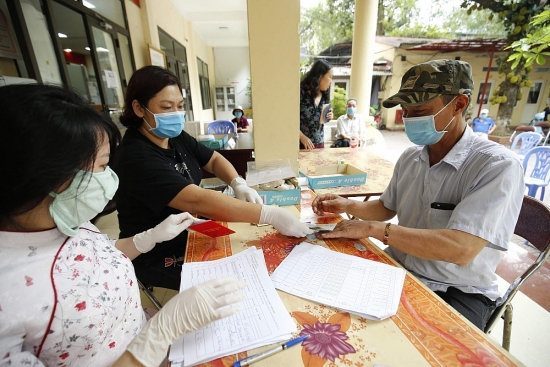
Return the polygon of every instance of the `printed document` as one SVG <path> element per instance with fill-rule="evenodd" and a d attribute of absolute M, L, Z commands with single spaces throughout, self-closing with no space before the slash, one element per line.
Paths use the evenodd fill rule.
<path fill-rule="evenodd" d="M 340 309 L 373 320 L 381 320 L 396 314 L 398 307 L 406 273 L 404 269 L 346 254 L 336 252 L 320 246 L 303 242 L 294 248 L 272 274 L 271 278 L 276 288 L 294 295 Z"/>
<path fill-rule="evenodd" d="M 179 363 L 183 362 L 183 366 L 191 366 L 209 361 L 224 356 L 234 354 L 277 342 L 285 341 L 291 338 L 291 334 L 296 331 L 296 326 L 277 293 L 269 276 L 262 250 L 252 247 L 233 256 L 213 261 L 189 263 L 185 263 L 182 268 L 182 274 L 181 291 L 212 279 L 231 276 L 248 283 L 244 291 L 246 295 L 245 299 L 239 303 L 239 311 L 231 316 L 214 322 L 197 331 L 185 335 L 174 342 L 171 348 L 169 359 L 173 362 Z"/>

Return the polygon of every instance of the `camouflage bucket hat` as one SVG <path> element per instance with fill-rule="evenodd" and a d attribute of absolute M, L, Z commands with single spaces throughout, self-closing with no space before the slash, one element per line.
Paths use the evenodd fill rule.
<path fill-rule="evenodd" d="M 403 76 L 399 92 L 383 101 L 382 105 L 386 108 L 391 108 L 397 105 L 414 106 L 421 105 L 434 99 L 443 94 L 448 94 L 453 95 L 464 94 L 471 95 L 473 91 L 474 87 L 471 68 L 470 64 L 459 60 L 432 60 L 412 67 Z"/>

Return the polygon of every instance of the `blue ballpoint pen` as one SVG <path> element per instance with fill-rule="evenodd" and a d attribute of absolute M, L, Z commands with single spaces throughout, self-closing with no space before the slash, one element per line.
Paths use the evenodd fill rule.
<path fill-rule="evenodd" d="M 304 335 L 281 344 L 278 346 L 261 353 L 253 355 L 238 361 L 234 362 L 233 367 L 244 367 L 254 363 L 270 356 L 279 352 L 287 349 L 295 345 L 300 343 L 309 337 L 309 335 Z"/>

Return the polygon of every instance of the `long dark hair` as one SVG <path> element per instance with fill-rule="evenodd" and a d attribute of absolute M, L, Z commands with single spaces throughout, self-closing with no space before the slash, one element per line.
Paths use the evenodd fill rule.
<path fill-rule="evenodd" d="M 150 99 L 167 86 L 172 85 L 177 85 L 181 91 L 181 86 L 177 77 L 169 70 L 156 66 L 145 66 L 134 73 L 129 81 L 125 97 L 125 104 L 123 113 L 120 117 L 120 122 L 127 127 L 139 127 L 143 120 L 134 113 L 132 103 L 135 99 L 143 106 L 147 107 Z"/>
<path fill-rule="evenodd" d="M 92 170 L 97 152 L 104 139 L 104 132 L 108 136 L 112 155 L 120 139 L 120 132 L 114 123 L 104 114 L 94 109 L 76 93 L 57 86 L 34 84 L 14 85 L 0 87 L 0 109 L 2 116 L 0 120 L 0 130 L 4 138 L 0 146 L 0 191 L 2 195 L 0 202 L 0 225 L 11 222 L 14 216 L 28 212 L 36 207 L 53 191 L 59 188 L 74 176 L 79 169 Z"/>
<path fill-rule="evenodd" d="M 301 81 L 300 85 L 304 87 L 309 91 L 310 95 L 314 98 L 316 97 L 319 91 L 319 81 L 328 71 L 332 69 L 332 65 L 327 61 L 323 59 L 318 59 L 312 66 L 310 70 L 304 75 Z M 322 91 L 323 96 L 328 100 L 330 95 L 330 86 L 326 91 Z"/>

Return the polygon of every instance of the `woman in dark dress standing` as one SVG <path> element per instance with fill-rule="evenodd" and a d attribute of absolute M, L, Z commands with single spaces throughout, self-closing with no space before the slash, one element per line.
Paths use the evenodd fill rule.
<path fill-rule="evenodd" d="M 332 66 L 328 61 L 321 59 L 316 61 L 308 72 L 302 79 L 300 86 L 300 149 L 305 149 L 324 148 L 324 122 L 321 116 L 323 105 L 328 104 L 330 100 L 330 88 L 333 73 Z M 327 115 L 327 119 L 330 120 L 334 117 L 331 109 Z"/>

